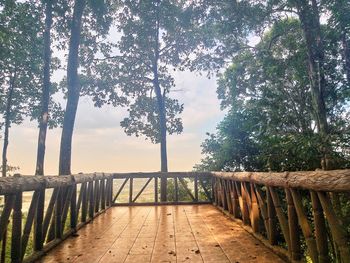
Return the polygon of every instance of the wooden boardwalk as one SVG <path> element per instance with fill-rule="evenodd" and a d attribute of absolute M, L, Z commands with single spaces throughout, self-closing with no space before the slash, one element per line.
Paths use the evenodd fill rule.
<path fill-rule="evenodd" d="M 115 207 L 110 209 L 105 213 L 99 216 L 91 223 L 81 229 L 76 237 L 71 237 L 62 243 L 38 262 L 82 262 L 86 263 L 99 262 L 109 263 L 116 262 L 143 262 L 231 262 L 237 263 L 250 262 L 285 262 L 249 234 L 236 223 L 226 217 L 212 205 L 184 205 L 182 206 L 153 206 Z"/>

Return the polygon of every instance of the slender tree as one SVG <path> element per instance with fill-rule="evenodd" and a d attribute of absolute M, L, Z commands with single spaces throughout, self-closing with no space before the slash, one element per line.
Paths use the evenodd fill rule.
<path fill-rule="evenodd" d="M 52 16 L 53 16 L 52 12 L 53 8 L 54 0 L 46 0 L 44 4 L 45 4 L 45 27 L 43 36 L 44 40 L 44 50 L 43 55 L 44 59 L 43 76 L 43 82 L 41 104 L 41 112 L 39 122 L 39 131 L 37 153 L 36 171 L 35 172 L 36 175 L 44 175 L 44 169 L 45 147 L 47 130 L 48 126 L 49 114 L 50 92 L 51 88 L 51 79 L 50 81 L 51 73 L 51 31 L 53 20 Z"/>
<path fill-rule="evenodd" d="M 117 27 L 123 34 L 117 46 L 121 55 L 111 54 L 107 62 L 115 65 L 117 81 L 116 87 L 128 100 L 128 108 L 129 116 L 120 123 L 128 135 L 144 136 L 153 142 L 160 144 L 160 169 L 163 173 L 168 171 L 167 141 L 167 135 L 182 132 L 182 124 L 178 114 L 182 112 L 183 106 L 176 100 L 169 98 L 174 87 L 174 80 L 171 74 L 174 69 L 181 70 L 187 67 L 190 60 L 190 55 L 197 47 L 194 35 L 199 34 L 196 30 L 196 16 L 193 4 L 189 4 L 182 1 L 126 1 L 121 1 Z M 161 200 L 166 200 L 166 179 L 161 179 Z"/>
<path fill-rule="evenodd" d="M 30 117 L 37 120 L 37 113 L 39 98 L 39 89 L 41 82 L 40 68 L 42 64 L 42 40 L 40 36 L 40 32 L 42 28 L 40 13 L 36 4 L 31 2 L 25 2 L 7 1 L 1 4 L 2 10 L 0 17 L 1 23 L 1 48 L 0 79 L 1 89 L 0 94 L 1 98 L 0 111 L 3 115 L 4 139 L 2 154 L 2 176 L 6 176 L 8 166 L 7 155 L 11 125 L 21 123 L 25 117 Z"/>
<path fill-rule="evenodd" d="M 98 49 L 100 45 L 104 46 L 103 38 L 105 38 L 108 32 L 112 21 L 110 15 L 112 9 L 115 4 L 111 1 L 98 0 L 94 1 L 76 0 L 74 3 L 72 18 L 70 23 L 68 51 L 67 74 L 65 84 L 67 88 L 67 103 L 64 117 L 60 148 L 59 165 L 59 174 L 64 175 L 71 174 L 72 135 L 73 135 L 75 120 L 79 99 L 82 94 L 81 91 L 83 81 L 78 73 L 79 66 L 83 74 L 93 61 L 91 61 Z M 95 91 L 91 96 L 96 96 Z"/>
<path fill-rule="evenodd" d="M 80 86 L 78 77 L 79 57 L 79 48 L 81 36 L 82 20 L 84 10 L 86 6 L 86 0 L 76 0 L 74 4 L 73 16 L 71 21 L 68 59 L 67 70 L 67 103 L 64 117 L 60 148 L 59 165 L 59 175 L 66 175 L 71 174 L 71 156 L 72 138 L 75 120 L 80 94 Z"/>

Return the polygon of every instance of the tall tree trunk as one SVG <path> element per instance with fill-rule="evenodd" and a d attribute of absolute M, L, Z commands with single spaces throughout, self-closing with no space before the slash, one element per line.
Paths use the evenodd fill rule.
<path fill-rule="evenodd" d="M 86 4 L 86 0 L 76 0 L 74 7 L 69 46 L 69 51 L 67 69 L 67 84 L 68 92 L 66 110 L 64 116 L 63 129 L 61 138 L 59 162 L 59 175 L 66 175 L 71 174 L 71 156 L 72 138 L 75 120 L 80 93 L 80 86 L 78 76 L 79 54 L 79 49 L 81 33 L 82 17 Z"/>
<path fill-rule="evenodd" d="M 50 87 L 51 88 L 50 76 L 51 56 L 51 39 L 52 13 L 52 0 L 46 0 L 45 16 L 46 16 L 45 20 L 44 43 L 44 59 L 43 80 L 43 84 L 41 104 L 42 104 L 40 123 L 39 134 L 38 139 L 37 158 L 35 175 L 44 175 L 44 166 L 45 150 L 45 146 L 47 131 L 49 115 Z"/>
<path fill-rule="evenodd" d="M 44 170 L 45 148 L 49 114 L 50 89 L 51 89 L 50 73 L 51 59 L 51 40 L 52 14 L 52 10 L 53 0 L 46 0 L 45 13 L 45 28 L 43 36 L 44 36 L 44 57 L 43 80 L 42 98 L 41 103 L 42 105 L 38 139 L 37 158 L 35 175 L 44 176 Z M 42 235 L 43 235 L 42 229 L 43 225 L 44 210 L 45 200 L 45 190 L 41 190 L 39 196 L 38 206 L 36 211 L 37 215 L 35 218 L 34 227 L 35 227 L 34 236 L 34 247 L 35 251 L 41 250 L 43 246 L 41 240 L 43 239 Z"/>
<path fill-rule="evenodd" d="M 161 172 L 168 172 L 167 153 L 167 143 L 166 138 L 167 134 L 166 123 L 166 118 L 165 97 L 162 93 L 159 81 L 158 73 L 159 51 L 159 7 L 160 1 L 157 1 L 156 6 L 156 17 L 155 40 L 154 52 L 153 75 L 154 75 L 153 84 L 154 88 L 157 99 L 158 113 L 159 120 L 160 138 L 160 144 L 161 166 Z M 165 202 L 167 199 L 167 178 L 161 178 L 161 201 Z"/>
<path fill-rule="evenodd" d="M 2 156 L 2 177 L 6 177 L 7 171 L 7 152 L 9 141 L 9 132 L 11 121 L 11 109 L 13 101 L 14 88 L 17 74 L 15 69 L 13 76 L 11 76 L 7 98 L 6 108 L 4 116 L 5 121 L 4 132 L 4 138 Z"/>
<path fill-rule="evenodd" d="M 326 106 L 325 104 L 324 95 L 327 83 L 326 82 L 324 70 L 324 50 L 321 31 L 319 12 L 316 0 L 312 0 L 310 5 L 309 1 L 301 0 L 295 0 L 299 16 L 307 45 L 309 75 L 313 108 L 316 122 L 322 141 L 322 156 L 321 165 L 323 169 L 330 169 L 330 153 L 331 149 L 328 137 L 328 127 Z"/>
<path fill-rule="evenodd" d="M 347 79 L 347 85 L 350 89 L 350 40 L 348 36 L 347 37 L 347 33 L 343 27 L 342 28 L 342 33 L 341 31 L 342 37 L 341 42 L 342 40 L 343 54 L 344 66 L 345 72 Z"/>

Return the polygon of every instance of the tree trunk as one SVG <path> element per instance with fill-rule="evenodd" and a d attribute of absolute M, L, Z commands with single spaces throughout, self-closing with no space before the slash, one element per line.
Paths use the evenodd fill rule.
<path fill-rule="evenodd" d="M 69 46 L 69 51 L 67 69 L 67 86 L 68 92 L 66 110 L 64 116 L 63 128 L 62 132 L 60 148 L 59 165 L 59 175 L 66 175 L 71 174 L 71 155 L 72 137 L 74 128 L 74 124 L 79 100 L 80 92 L 80 86 L 78 77 L 79 53 L 79 49 L 81 33 L 82 16 L 86 5 L 86 0 L 76 0 L 74 5 L 73 18 L 71 26 L 71 30 Z"/>
<path fill-rule="evenodd" d="M 347 86 L 350 87 L 350 41 L 347 36 L 347 34 L 343 28 L 342 31 L 342 42 L 343 50 L 344 64 L 345 72 L 347 79 Z"/>
<path fill-rule="evenodd" d="M 2 156 L 2 177 L 6 177 L 7 169 L 7 152 L 9 141 L 9 132 L 11 121 L 11 109 L 13 101 L 13 96 L 15 83 L 17 74 L 15 69 L 14 75 L 12 77 L 11 75 L 10 84 L 7 97 L 6 110 L 4 116 L 5 121 L 4 132 L 4 138 Z"/>
<path fill-rule="evenodd" d="M 323 46 L 321 30 L 319 14 L 317 3 L 315 0 L 312 0 L 312 4 L 310 6 L 309 1 L 301 0 L 297 0 L 295 1 L 304 34 L 307 47 L 308 59 L 309 77 L 311 89 L 312 103 L 316 122 L 322 141 L 323 146 L 321 150 L 323 156 L 321 162 L 322 169 L 328 169 L 330 166 L 329 154 L 330 156 L 331 147 L 328 138 L 328 127 L 326 106 L 325 104 L 324 95 L 327 83 L 326 82 L 324 70 L 324 48 Z"/>
<path fill-rule="evenodd" d="M 44 166 L 45 150 L 45 146 L 47 130 L 49 115 L 48 110 L 49 112 L 50 90 L 51 86 L 50 77 L 51 53 L 51 35 L 50 37 L 52 22 L 52 0 L 47 0 L 46 3 L 45 16 L 46 16 L 45 20 L 44 43 L 44 58 L 43 81 L 42 99 L 41 102 L 42 106 L 41 113 L 39 133 L 38 139 L 37 158 L 36 168 L 35 175 L 44 175 Z"/>
<path fill-rule="evenodd" d="M 166 137 L 167 133 L 166 124 L 166 118 L 165 97 L 162 93 L 159 81 L 158 74 L 159 50 L 159 5 L 161 3 L 157 0 L 156 7 L 156 16 L 155 41 L 154 52 L 153 75 L 154 75 L 153 84 L 157 100 L 158 111 L 160 135 L 160 144 L 161 166 L 161 172 L 168 173 L 167 154 L 167 148 Z M 161 179 L 161 201 L 163 202 L 167 201 L 167 177 Z"/>
<path fill-rule="evenodd" d="M 41 103 L 42 105 L 38 139 L 37 158 L 35 175 L 44 176 L 44 170 L 45 148 L 49 114 L 50 89 L 51 89 L 50 73 L 51 59 L 51 40 L 52 14 L 52 10 L 53 0 L 46 0 L 45 11 L 45 30 L 43 35 L 44 39 L 44 58 L 43 79 L 43 83 L 42 98 Z M 37 251 L 41 250 L 43 247 L 43 228 L 44 209 L 45 203 L 45 189 L 40 191 L 34 226 L 35 229 L 34 234 L 34 250 Z"/>
<path fill-rule="evenodd" d="M 158 79 L 158 73 L 155 73 L 155 75 L 154 86 L 157 99 L 157 105 L 159 113 L 159 120 L 160 138 L 161 168 L 161 172 L 168 172 L 167 157 L 167 145 L 166 138 L 167 134 L 166 125 L 166 112 L 164 98 L 162 94 Z"/>

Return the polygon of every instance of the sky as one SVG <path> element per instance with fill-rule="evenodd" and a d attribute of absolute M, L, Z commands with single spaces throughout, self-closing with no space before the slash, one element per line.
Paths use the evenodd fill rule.
<path fill-rule="evenodd" d="M 127 116 L 126 109 L 107 106 L 100 108 L 94 108 L 92 101 L 87 97 L 80 97 L 73 138 L 72 155 L 72 173 L 109 172 L 148 172 L 160 170 L 160 161 L 159 144 L 153 144 L 143 137 L 127 136 L 120 126 L 120 121 Z M 182 134 L 168 136 L 168 161 L 169 171 L 191 171 L 194 165 L 200 162 L 201 156 L 201 144 L 206 137 L 206 132 L 214 132 L 217 125 L 224 116 L 224 112 L 220 112 L 220 106 L 216 94 L 216 78 L 208 79 L 205 75 L 201 76 L 195 72 L 174 72 L 176 90 L 182 90 L 171 95 L 185 105 L 182 115 L 184 130 Z M 21 125 L 14 125 L 10 131 L 10 142 L 8 152 L 8 161 L 9 165 L 20 167 L 19 173 L 26 175 L 34 174 L 35 168 L 38 132 L 37 123 L 26 121 Z M 58 173 L 58 160 L 61 129 L 48 130 L 46 151 L 45 170 L 45 175 L 54 175 Z M 2 140 L 0 146 L 2 147 Z"/>

